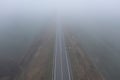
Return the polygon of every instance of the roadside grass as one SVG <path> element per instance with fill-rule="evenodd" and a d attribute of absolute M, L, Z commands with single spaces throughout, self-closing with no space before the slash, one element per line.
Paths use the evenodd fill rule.
<path fill-rule="evenodd" d="M 54 39 L 55 41 L 54 37 L 55 38 L 54 34 L 55 34 L 53 31 L 51 32 L 48 31 L 42 41 L 44 42 L 40 42 L 43 44 L 41 45 L 39 45 L 37 50 L 33 54 L 31 59 L 26 66 L 22 67 L 22 69 L 20 73 L 15 80 L 52 80 L 52 74 L 53 70 L 52 72 L 53 62 L 53 56 L 54 50 L 53 52 L 54 48 Z"/>
<path fill-rule="evenodd" d="M 73 35 L 68 34 L 64 37 L 66 37 L 66 43 L 67 51 L 68 51 L 71 64 L 72 70 L 73 80 L 105 80 L 102 74 L 96 69 L 95 65 L 93 65 L 91 60 L 89 58 L 84 51 L 77 42 L 77 41 L 74 37 L 70 37 Z"/>

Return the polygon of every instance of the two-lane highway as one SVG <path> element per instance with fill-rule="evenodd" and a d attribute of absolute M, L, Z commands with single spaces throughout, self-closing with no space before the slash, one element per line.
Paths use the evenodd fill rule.
<path fill-rule="evenodd" d="M 67 52 L 66 49 L 65 44 L 63 31 L 61 25 L 60 23 L 59 25 L 59 21 L 56 29 L 56 39 L 55 46 L 54 61 L 53 76 L 53 80 L 71 80 L 71 74 L 70 65 Z"/>

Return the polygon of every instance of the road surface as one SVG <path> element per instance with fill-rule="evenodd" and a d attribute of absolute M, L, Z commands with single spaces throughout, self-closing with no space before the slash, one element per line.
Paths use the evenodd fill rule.
<path fill-rule="evenodd" d="M 53 80 L 71 80 L 71 74 L 69 61 L 66 49 L 65 44 L 64 37 L 63 33 L 62 28 L 59 24 L 58 27 L 56 29 L 56 39 L 55 46 L 54 61 L 54 67 L 53 71 L 54 69 L 53 76 Z"/>

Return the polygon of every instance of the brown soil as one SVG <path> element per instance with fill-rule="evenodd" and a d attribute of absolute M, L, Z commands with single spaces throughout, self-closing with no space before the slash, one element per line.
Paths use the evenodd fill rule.
<path fill-rule="evenodd" d="M 27 53 L 27 56 L 23 57 L 23 61 L 21 63 L 22 67 L 21 70 L 22 70 L 20 74 L 17 76 L 17 80 L 51 80 L 52 78 L 52 68 L 53 62 L 52 64 L 53 58 L 53 54 L 54 42 L 55 38 L 54 40 L 54 33 L 55 35 L 54 31 L 49 29 L 47 32 L 46 30 L 46 32 L 42 38 L 42 40 L 38 41 L 40 40 L 36 41 L 35 45 L 32 46 L 28 52 L 31 52 L 29 53 L 31 54 Z"/>
<path fill-rule="evenodd" d="M 105 80 L 103 76 L 96 68 L 92 63 L 89 58 L 85 53 L 82 48 L 81 48 L 79 43 L 77 43 L 77 41 L 72 35 L 68 34 L 67 36 L 66 34 L 66 45 L 70 58 L 71 66 L 72 70 L 73 80 Z"/>

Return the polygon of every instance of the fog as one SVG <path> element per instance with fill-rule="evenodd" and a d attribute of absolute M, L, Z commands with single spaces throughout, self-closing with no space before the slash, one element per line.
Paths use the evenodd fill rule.
<path fill-rule="evenodd" d="M 45 27 L 46 28 L 51 24 L 51 20 L 52 12 L 49 11 L 51 11 L 45 2 L 39 3 L 35 1 L 13 0 L 1 0 L 0 3 L 0 61 L 10 61 L 14 62 L 17 58 L 18 62 L 19 60 L 23 55 L 35 39 L 37 37 L 42 37 L 40 36 L 44 34 Z"/>
<path fill-rule="evenodd" d="M 56 19 L 55 18 L 57 11 L 60 13 L 63 21 L 62 22 L 66 25 L 63 27 L 69 27 L 77 38 L 79 39 L 81 45 L 85 51 L 90 57 L 94 64 L 100 69 L 102 73 L 104 73 L 108 80 L 119 80 L 120 78 L 119 76 L 120 72 L 120 64 L 119 60 L 120 56 L 120 49 L 119 51 L 120 45 L 120 36 L 119 38 L 120 32 L 120 1 L 118 0 L 1 0 L 0 3 L 0 57 L 1 61 L 4 60 L 11 60 L 13 61 L 23 55 L 25 51 L 32 43 L 36 36 L 41 35 L 44 33 L 44 29 L 48 28 L 52 21 Z"/>
<path fill-rule="evenodd" d="M 107 80 L 119 80 L 120 78 L 119 76 L 120 72 L 120 64 L 119 60 L 120 56 L 120 49 L 119 51 L 120 45 L 120 36 L 119 38 L 120 32 L 120 5 L 119 7 L 120 2 L 115 0 L 114 1 L 112 0 L 100 0 L 94 1 L 96 0 L 89 1 L 85 0 L 80 2 L 76 1 L 76 3 L 71 3 L 63 12 L 66 23 L 65 24 L 70 30 L 70 27 L 74 34 L 74 37 L 77 37 L 81 46 L 92 61 L 96 66 L 101 73 L 103 73 Z"/>

